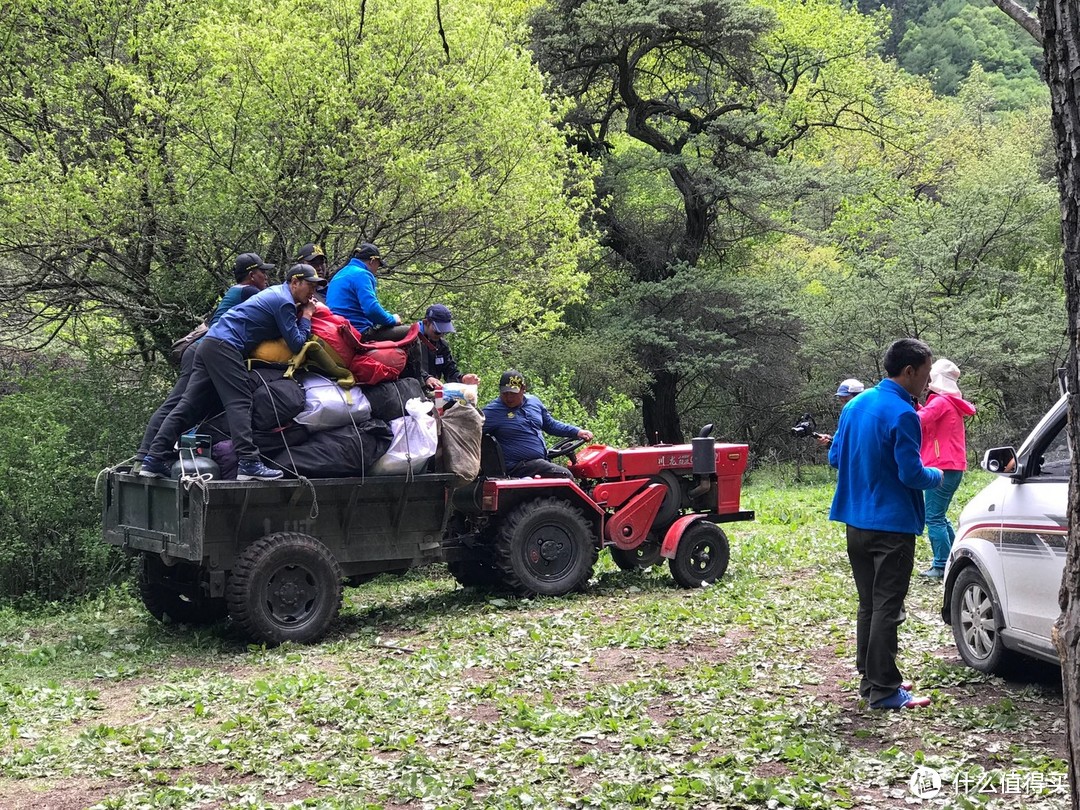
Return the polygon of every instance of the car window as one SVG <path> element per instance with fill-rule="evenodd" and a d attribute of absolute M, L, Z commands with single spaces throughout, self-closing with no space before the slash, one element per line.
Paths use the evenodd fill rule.
<path fill-rule="evenodd" d="M 1033 475 L 1058 478 L 1068 478 L 1070 471 L 1070 450 L 1068 442 L 1068 432 L 1063 421 L 1054 431 L 1048 431 L 1046 437 L 1034 449 L 1033 456 L 1037 463 L 1033 471 Z"/>

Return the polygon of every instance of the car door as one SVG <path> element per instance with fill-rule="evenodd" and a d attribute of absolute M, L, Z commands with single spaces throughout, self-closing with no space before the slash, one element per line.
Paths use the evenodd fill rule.
<path fill-rule="evenodd" d="M 1059 613 L 1057 597 L 1065 561 L 1070 454 L 1062 400 L 1038 426 L 1019 453 L 1020 470 L 1006 490 L 1001 507 L 1001 528 L 1000 552 L 1007 602 L 1006 622 L 1010 629 L 1030 633 L 1049 640 L 1051 628 Z"/>

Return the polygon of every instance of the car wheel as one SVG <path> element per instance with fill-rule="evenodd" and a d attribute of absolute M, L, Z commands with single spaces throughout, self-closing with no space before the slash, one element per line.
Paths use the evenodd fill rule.
<path fill-rule="evenodd" d="M 1013 655 L 1004 646 L 999 630 L 1001 625 L 999 607 L 979 570 L 972 565 L 959 573 L 953 588 L 951 606 L 951 613 L 954 639 L 959 652 L 965 664 L 979 671 L 990 674 L 1002 674 Z"/>

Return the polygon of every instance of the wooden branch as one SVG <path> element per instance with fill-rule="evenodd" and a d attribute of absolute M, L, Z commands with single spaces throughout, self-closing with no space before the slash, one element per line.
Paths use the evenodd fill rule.
<path fill-rule="evenodd" d="M 1038 17 L 1029 12 L 1015 0 L 992 0 L 1000 9 L 1022 27 L 1039 43 L 1043 44 L 1043 32 L 1041 22 Z"/>

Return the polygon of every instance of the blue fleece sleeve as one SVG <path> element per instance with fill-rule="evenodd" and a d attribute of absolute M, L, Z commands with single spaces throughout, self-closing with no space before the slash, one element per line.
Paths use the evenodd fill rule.
<path fill-rule="evenodd" d="M 542 402 L 538 404 L 541 412 L 543 430 L 548 434 L 567 438 L 576 437 L 580 429 L 579 427 L 558 421 L 552 417 Z"/>
<path fill-rule="evenodd" d="M 282 336 L 293 353 L 298 353 L 311 334 L 311 322 L 309 318 L 298 319 L 295 304 L 284 300 L 275 312 L 276 320 Z"/>
<path fill-rule="evenodd" d="M 829 446 L 828 455 L 828 460 L 831 467 L 838 469 L 841 452 L 841 448 L 845 431 L 845 416 L 844 411 L 841 411 L 837 429 Z"/>
<path fill-rule="evenodd" d="M 941 485 L 943 477 L 941 472 L 924 467 L 921 461 L 921 428 L 919 418 L 913 410 L 901 414 L 894 429 L 894 457 L 901 483 L 911 489 L 924 490 L 933 489 Z"/>
<path fill-rule="evenodd" d="M 374 275 L 370 271 L 358 273 L 355 282 L 356 291 L 361 309 L 368 319 L 375 325 L 393 325 L 395 321 L 393 315 L 384 308 L 379 301 L 376 294 L 376 284 Z"/>

